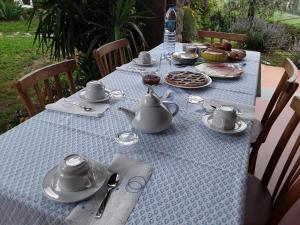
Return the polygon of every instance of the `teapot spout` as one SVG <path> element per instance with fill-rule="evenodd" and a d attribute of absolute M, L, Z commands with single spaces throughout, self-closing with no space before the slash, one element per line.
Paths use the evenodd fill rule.
<path fill-rule="evenodd" d="M 128 109 L 121 107 L 119 107 L 118 110 L 119 110 L 125 113 L 125 114 L 130 121 L 132 121 L 134 119 L 135 113 L 132 111 Z"/>

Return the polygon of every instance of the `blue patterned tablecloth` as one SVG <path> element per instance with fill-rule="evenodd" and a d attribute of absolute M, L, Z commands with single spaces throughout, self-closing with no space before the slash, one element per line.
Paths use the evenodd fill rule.
<path fill-rule="evenodd" d="M 120 106 L 133 107 L 145 93 L 140 76 L 135 73 L 116 71 L 103 79 L 106 86 L 112 89 L 122 89 L 126 94 L 126 98 L 120 101 L 112 101 L 110 109 L 100 118 L 88 117 L 67 114 L 46 110 L 0 136 L 0 225 L 65 225 L 64 219 L 76 205 L 54 203 L 43 196 L 41 188 L 42 180 L 46 173 L 68 154 L 75 153 L 82 153 L 108 166 L 115 153 L 123 153 L 129 157 L 147 162 L 153 165 L 154 169 L 153 175 L 144 190 L 134 210 L 130 216 L 127 224 L 159 225 L 166 224 L 178 225 L 207 224 L 233 225 L 242 223 L 243 217 L 250 138 L 250 128 L 238 135 L 226 135 L 217 133 L 206 128 L 201 121 L 201 111 L 192 110 L 186 102 L 187 94 L 196 94 L 209 98 L 222 99 L 252 105 L 254 104 L 259 71 L 260 54 L 256 52 L 247 52 L 245 72 L 240 79 L 232 80 L 214 80 L 211 87 L 190 91 L 172 88 L 174 99 L 180 106 L 180 112 L 175 118 L 171 128 L 160 134 L 140 134 L 140 144 L 124 147 L 115 143 L 114 138 L 116 133 L 130 128 L 127 118 L 116 108 Z M 159 93 L 164 93 L 169 87 L 165 85 L 160 85 L 155 89 Z M 150 52 L 157 58 L 163 47 L 159 46 Z M 168 70 L 167 62 L 163 62 L 162 70 Z M 177 44 L 177 50 L 182 47 Z"/>

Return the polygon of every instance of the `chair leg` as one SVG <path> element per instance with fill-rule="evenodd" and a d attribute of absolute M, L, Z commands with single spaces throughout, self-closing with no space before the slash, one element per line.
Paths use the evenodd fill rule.
<path fill-rule="evenodd" d="M 262 143 L 258 142 L 255 142 L 252 146 L 252 150 L 250 154 L 249 163 L 248 172 L 253 175 L 255 174 L 256 160 L 257 162 L 258 151 Z"/>

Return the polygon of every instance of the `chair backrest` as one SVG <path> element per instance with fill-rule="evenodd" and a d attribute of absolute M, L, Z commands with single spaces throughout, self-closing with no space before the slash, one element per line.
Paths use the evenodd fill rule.
<path fill-rule="evenodd" d="M 257 155 L 260 147 L 262 143 L 264 143 L 273 125 L 280 114 L 293 95 L 296 91 L 299 85 L 296 81 L 298 72 L 297 68 L 292 61 L 287 57 L 284 62 L 284 67 L 285 71 L 278 85 L 275 90 L 271 99 L 264 113 L 263 117 L 261 121 L 262 129 L 255 143 L 252 144 L 252 149 L 250 157 L 249 172 L 254 174 Z"/>
<path fill-rule="evenodd" d="M 29 93 L 32 88 L 35 90 L 36 96 L 41 109 L 44 109 L 46 103 L 52 103 L 63 96 L 62 86 L 60 82 L 60 76 L 62 73 L 66 73 L 69 88 L 71 94 L 75 93 L 75 85 L 73 80 L 72 73 L 76 67 L 76 61 L 73 59 L 67 60 L 54 64 L 46 66 L 40 69 L 34 71 L 26 75 L 17 81 L 15 82 L 15 86 L 22 100 L 25 105 L 30 116 L 34 116 L 37 112 L 37 110 Z M 51 85 L 49 78 L 53 79 L 55 88 Z M 41 87 L 43 82 L 44 89 Z M 53 90 L 55 90 L 55 97 L 53 91 Z"/>
<path fill-rule="evenodd" d="M 94 51 L 94 57 L 96 60 L 96 62 L 101 74 L 101 78 L 112 72 L 116 67 L 121 65 L 127 63 L 126 51 L 127 51 L 129 43 L 127 39 L 122 39 L 120 40 L 114 41 L 104 45 L 95 50 Z"/>
<path fill-rule="evenodd" d="M 277 86 L 267 107 L 262 118 L 261 122 L 263 126 L 273 113 L 277 119 L 278 116 L 292 96 L 297 89 L 298 88 L 295 89 L 296 84 L 294 84 L 297 78 L 297 74 L 298 72 L 297 68 L 293 62 L 288 58 L 286 58 L 283 64 L 285 71 L 278 85 Z"/>
<path fill-rule="evenodd" d="M 213 43 L 215 38 L 220 40 L 218 41 L 222 42 L 224 38 L 224 40 L 233 41 L 237 42 L 237 47 L 239 48 L 243 47 L 244 44 L 247 38 L 246 34 L 227 33 L 221 32 L 209 31 L 205 31 L 201 30 L 197 32 L 200 39 L 200 41 L 202 41 L 206 38 L 210 38 L 211 43 Z"/>
<path fill-rule="evenodd" d="M 274 205 L 268 224 L 278 224 L 279 222 L 285 214 L 300 197 L 300 181 L 299 177 L 300 173 L 300 155 L 296 160 L 295 158 L 296 154 L 299 150 L 300 144 L 300 133 L 298 135 L 290 153 L 286 161 L 278 179 L 274 190 L 272 194 L 273 205 Z M 277 164 L 290 138 L 294 132 L 300 120 L 300 96 L 295 96 L 291 103 L 291 107 L 294 111 L 294 113 L 287 125 L 274 150 L 268 163 L 262 178 L 262 184 L 266 189 L 273 174 Z M 296 162 L 292 164 L 293 160 Z"/>

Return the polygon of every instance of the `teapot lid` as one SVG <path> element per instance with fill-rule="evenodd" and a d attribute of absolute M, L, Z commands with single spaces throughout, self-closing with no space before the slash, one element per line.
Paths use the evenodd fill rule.
<path fill-rule="evenodd" d="M 157 106 L 161 105 L 161 102 L 159 98 L 150 87 L 148 90 L 148 94 L 146 94 L 142 100 L 141 104 L 145 106 Z"/>

